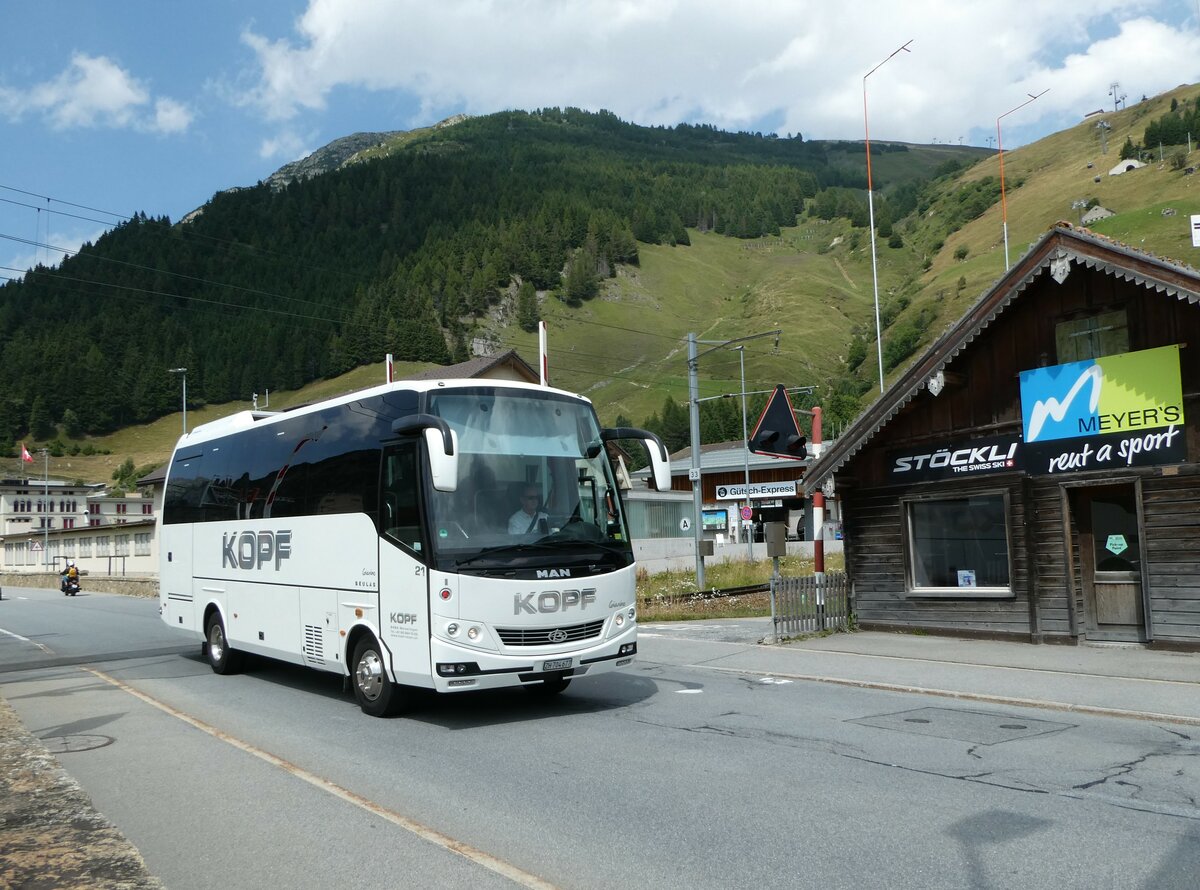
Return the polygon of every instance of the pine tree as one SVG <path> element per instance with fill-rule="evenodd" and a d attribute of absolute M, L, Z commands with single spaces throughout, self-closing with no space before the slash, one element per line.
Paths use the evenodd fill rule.
<path fill-rule="evenodd" d="M 46 399 L 42 394 L 38 394 L 35 398 L 30 412 L 28 424 L 30 435 L 35 440 L 44 441 L 50 438 L 53 432 L 53 428 L 49 412 L 46 406 Z"/>
<path fill-rule="evenodd" d="M 518 289 L 516 313 L 519 326 L 528 333 L 536 330 L 540 319 L 536 291 L 532 283 L 524 280 Z"/>

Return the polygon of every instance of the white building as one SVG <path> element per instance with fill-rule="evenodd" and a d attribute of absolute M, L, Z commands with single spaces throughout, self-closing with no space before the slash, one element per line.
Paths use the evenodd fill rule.
<path fill-rule="evenodd" d="M 0 481 L 0 573 L 60 572 L 68 560 L 73 560 L 84 573 L 113 576 L 148 576 L 158 572 L 155 528 L 157 505 L 153 497 L 137 493 L 114 496 L 107 493 L 103 485 L 48 480 L 7 478 Z"/>
<path fill-rule="evenodd" d="M 1109 170 L 1108 175 L 1112 176 L 1119 175 L 1146 166 L 1146 164 L 1138 160 L 1130 158 L 1121 161 L 1115 166 Z"/>

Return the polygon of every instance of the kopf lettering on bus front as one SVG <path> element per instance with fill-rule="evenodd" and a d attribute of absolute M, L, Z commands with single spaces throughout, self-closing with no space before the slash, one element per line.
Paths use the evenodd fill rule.
<path fill-rule="evenodd" d="M 582 610 L 595 601 L 596 591 L 593 587 L 581 590 L 545 591 L 541 593 L 514 594 L 514 614 L 552 613 L 577 607 Z"/>
<path fill-rule="evenodd" d="M 222 568 L 261 569 L 264 564 L 273 564 L 276 572 L 280 569 L 282 561 L 291 557 L 291 530 L 269 531 L 265 530 L 256 532 L 227 533 L 222 535 Z"/>

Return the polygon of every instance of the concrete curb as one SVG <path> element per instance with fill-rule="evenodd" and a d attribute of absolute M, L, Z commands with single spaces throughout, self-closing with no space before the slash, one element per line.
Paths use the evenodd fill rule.
<path fill-rule="evenodd" d="M 139 852 L 114 825 L 95 810 L 90 799 L 50 752 L 25 728 L 6 701 L 0 697 L 0 887 L 83 887 L 119 890 L 160 890 L 164 885 L 150 874 Z"/>

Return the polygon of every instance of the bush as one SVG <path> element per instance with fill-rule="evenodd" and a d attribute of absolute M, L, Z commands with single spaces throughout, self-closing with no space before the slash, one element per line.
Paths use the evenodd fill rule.
<path fill-rule="evenodd" d="M 961 261 L 965 260 L 969 252 L 969 248 L 965 245 L 961 245 L 956 248 L 953 255 L 956 260 Z"/>

